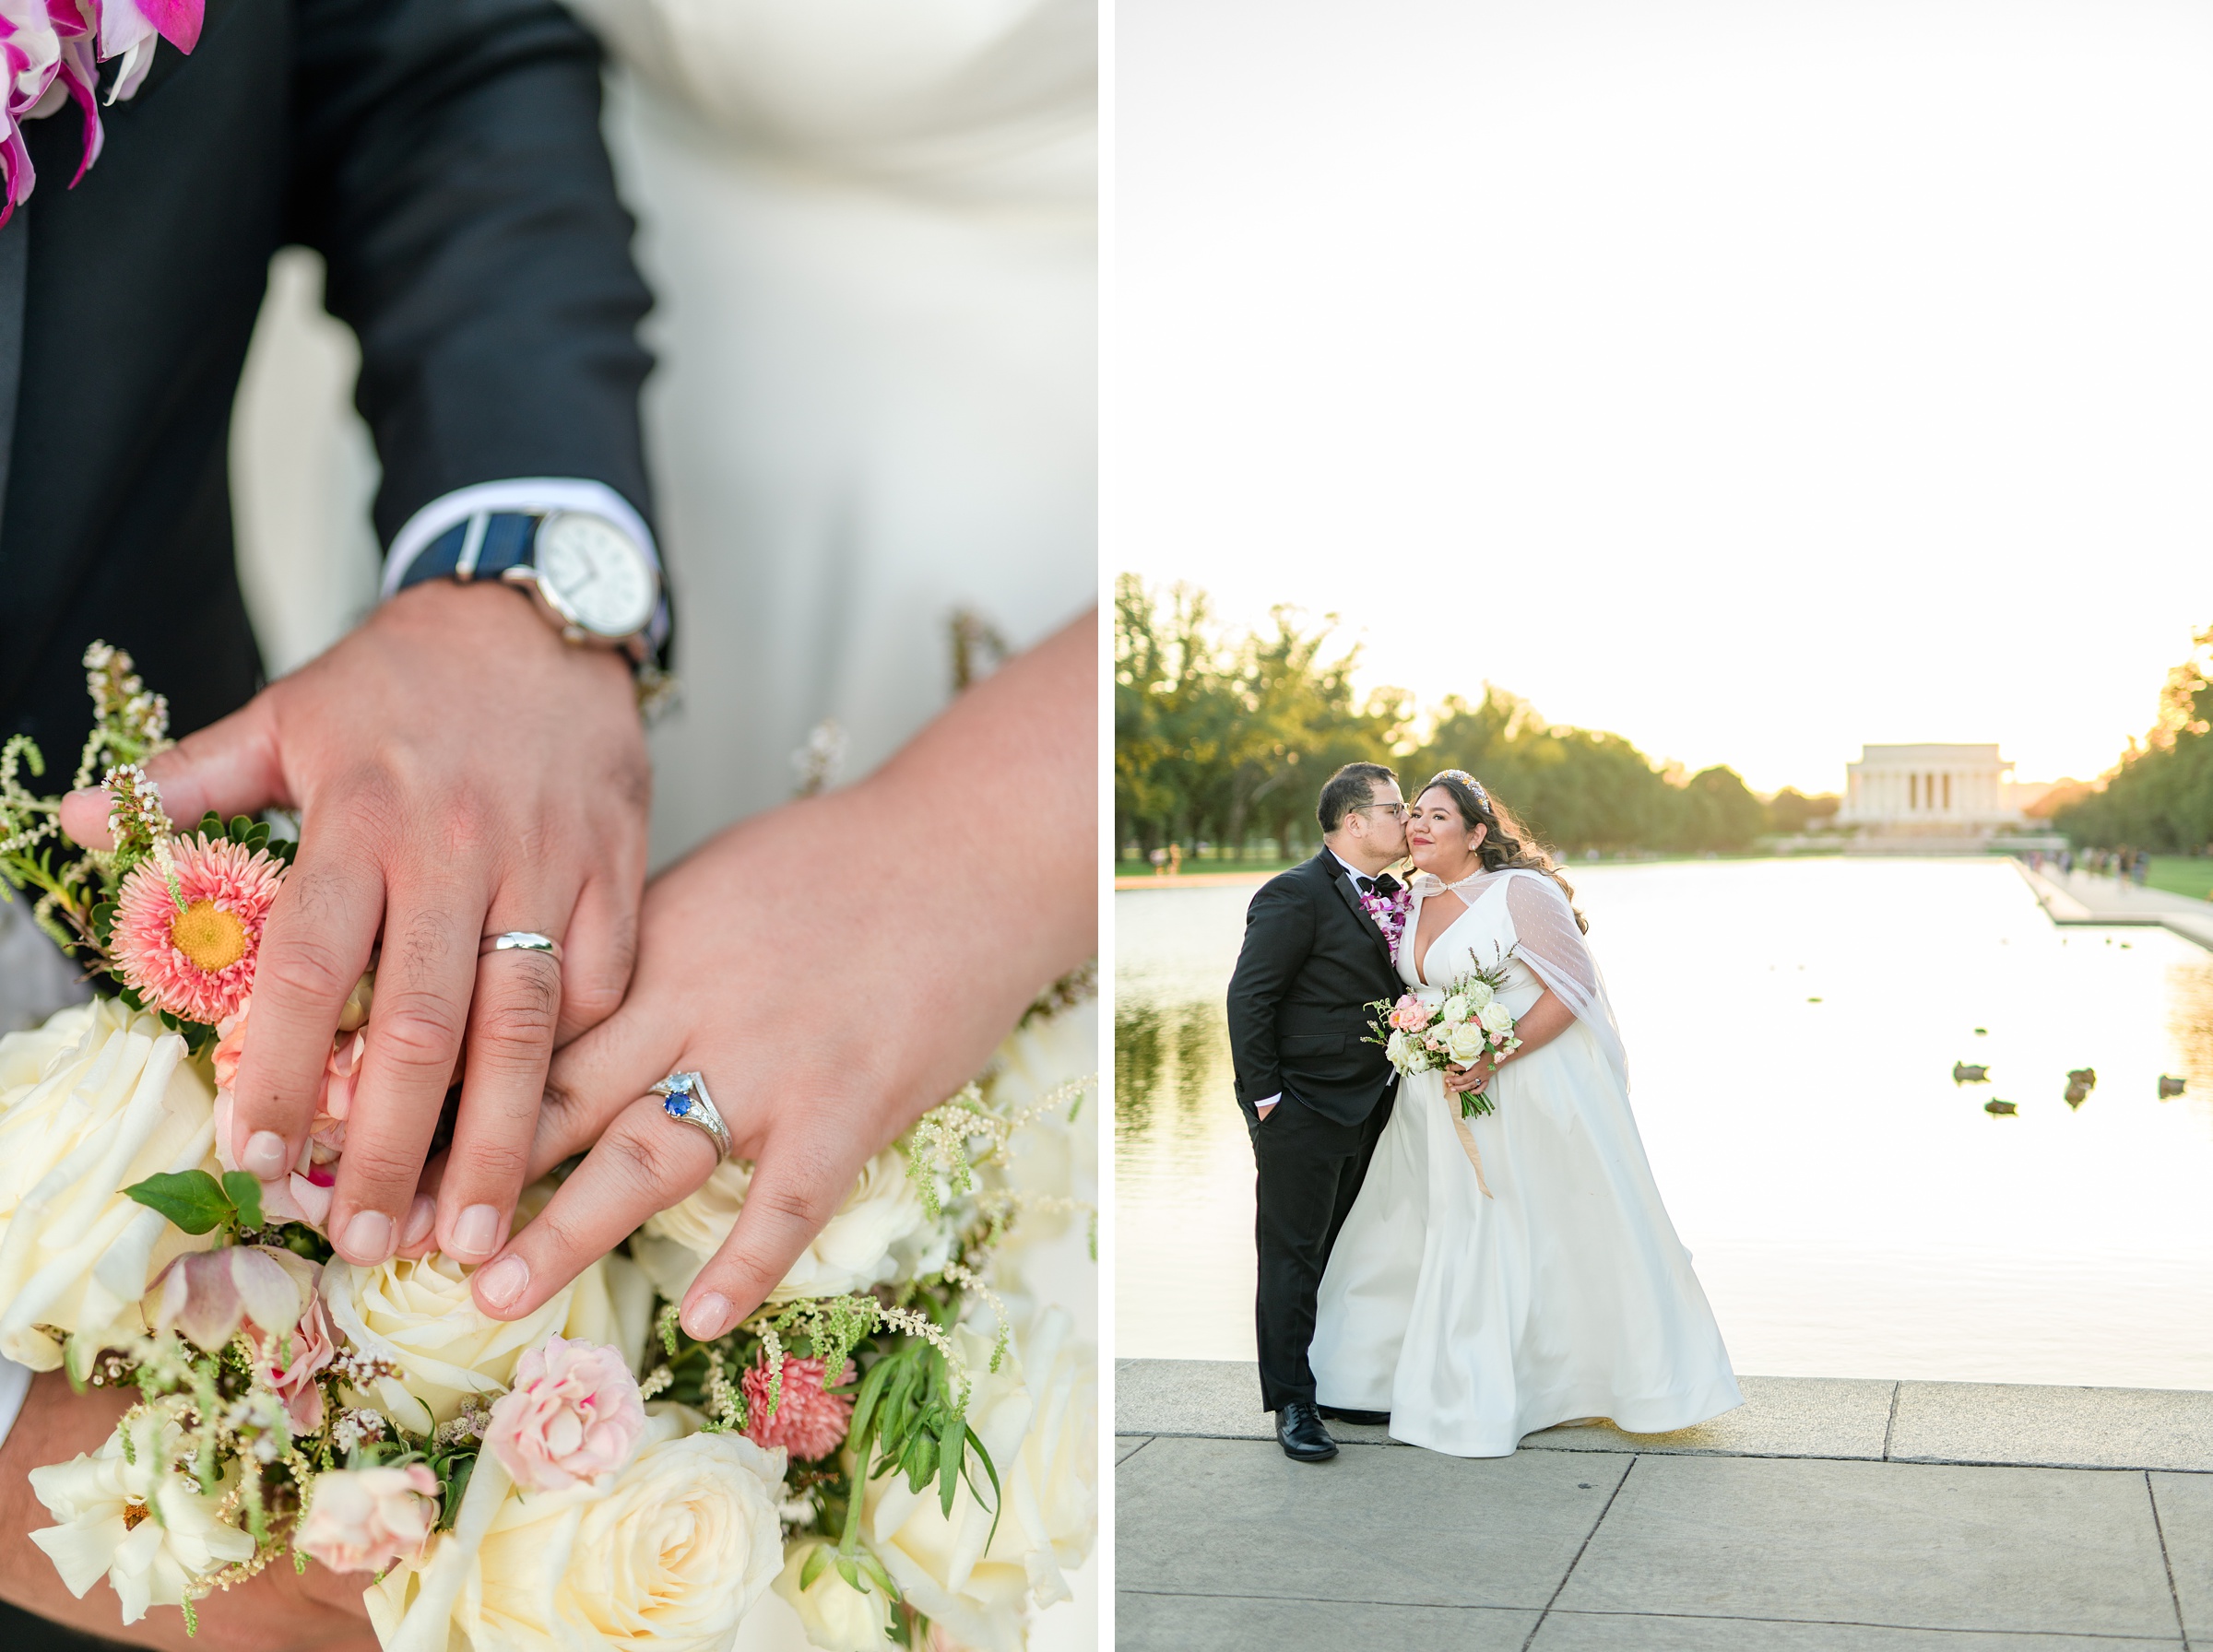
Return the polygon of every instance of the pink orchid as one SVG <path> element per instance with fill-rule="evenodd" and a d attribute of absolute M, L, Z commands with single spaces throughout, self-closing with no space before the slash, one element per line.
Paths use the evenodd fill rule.
<path fill-rule="evenodd" d="M 205 0 L 0 0 L 0 68 L 6 77 L 0 87 L 0 225 L 32 194 L 36 173 L 21 132 L 21 122 L 51 114 L 65 100 L 78 103 L 84 125 L 83 149 L 72 187 L 98 159 L 105 139 L 94 88 L 101 61 L 123 59 L 109 102 L 131 99 L 143 84 L 158 40 L 165 39 L 189 55 L 196 44 L 204 23 Z M 57 80 L 65 90 L 64 99 L 52 96 Z"/>

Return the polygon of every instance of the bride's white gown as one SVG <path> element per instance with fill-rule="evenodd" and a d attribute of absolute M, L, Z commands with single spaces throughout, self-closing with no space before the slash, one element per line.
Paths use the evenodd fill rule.
<path fill-rule="evenodd" d="M 1455 1127 L 1460 1107 L 1436 1072 L 1407 1077 L 1322 1279 L 1311 1361 L 1322 1405 L 1391 1412 L 1393 1437 L 1456 1456 L 1508 1456 L 1527 1434 L 1568 1421 L 1605 1417 L 1633 1434 L 1685 1428 L 1743 1403 L 1715 1319 L 1664 1208 L 1635 1125 L 1619 1043 L 1598 970 L 1557 885 L 1543 873 L 1509 869 L 1458 886 L 1468 909 L 1414 958 L 1422 899 L 1418 891 L 1397 959 L 1402 980 L 1430 1004 L 1443 1001 L 1442 983 L 1506 953 L 1509 983 L 1499 997 L 1518 1018 L 1551 985 L 1578 1017 L 1559 1037 L 1505 1066 L 1489 1088 L 1495 1112 L 1466 1121 L 1492 1195 L 1486 1198 Z"/>

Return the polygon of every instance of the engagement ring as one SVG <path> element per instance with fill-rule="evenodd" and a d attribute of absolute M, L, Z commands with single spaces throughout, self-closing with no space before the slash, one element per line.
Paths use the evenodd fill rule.
<path fill-rule="evenodd" d="M 725 1123 L 708 1095 L 702 1076 L 695 1072 L 676 1072 L 650 1087 L 650 1092 L 662 1098 L 661 1105 L 669 1117 L 699 1128 L 716 1142 L 719 1158 L 728 1158 L 733 1150 L 730 1137 Z"/>

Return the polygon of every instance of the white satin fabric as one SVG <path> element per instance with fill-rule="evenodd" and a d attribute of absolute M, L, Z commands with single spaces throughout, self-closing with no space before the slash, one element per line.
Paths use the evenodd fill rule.
<path fill-rule="evenodd" d="M 649 456 L 658 492 L 657 524 L 676 594 L 681 708 L 655 731 L 654 858 L 664 861 L 732 820 L 786 800 L 796 784 L 793 756 L 825 718 L 845 736 L 844 778 L 861 775 L 894 752 L 953 697 L 952 618 L 970 610 L 1020 650 L 1095 602 L 1096 16 L 1090 0 L 571 0 L 613 52 L 606 130 L 623 195 L 640 221 L 635 254 L 657 301 L 645 332 L 660 362 L 645 395 Z"/>
<path fill-rule="evenodd" d="M 1469 1120 L 1493 1197 L 1485 1198 L 1454 1132 L 1459 1105 L 1436 1072 L 1404 1079 L 1359 1195 L 1333 1249 L 1321 1284 L 1311 1360 L 1322 1405 L 1391 1412 L 1393 1437 L 1459 1457 L 1508 1456 L 1526 1434 L 1564 1422 L 1605 1417 L 1630 1433 L 1665 1433 L 1704 1421 L 1743 1403 L 1717 1324 L 1663 1202 L 1637 1131 L 1604 985 L 1558 885 L 1540 872 L 1516 870 L 1489 875 L 1458 889 L 1468 908 L 1415 960 L 1423 892 L 1418 887 L 1398 957 L 1402 981 L 1428 1002 L 1442 1002 L 1441 983 L 1507 955 L 1504 1002 L 1519 1018 L 1552 985 L 1579 1018 L 1555 1040 L 1507 1064 L 1489 1087 L 1495 1112 Z"/>

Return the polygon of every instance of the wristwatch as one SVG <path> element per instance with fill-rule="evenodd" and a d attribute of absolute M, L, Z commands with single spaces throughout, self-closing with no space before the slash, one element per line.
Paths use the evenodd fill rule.
<path fill-rule="evenodd" d="M 487 511 L 471 515 L 427 544 L 396 582 L 395 591 L 444 577 L 464 582 L 495 577 L 526 589 L 542 613 L 568 642 L 618 648 L 642 665 L 651 652 L 647 633 L 661 596 L 660 572 L 645 548 L 624 527 L 606 516 L 586 511 L 556 510 L 541 513 Z"/>

